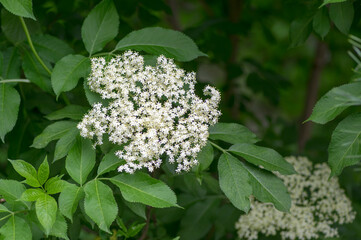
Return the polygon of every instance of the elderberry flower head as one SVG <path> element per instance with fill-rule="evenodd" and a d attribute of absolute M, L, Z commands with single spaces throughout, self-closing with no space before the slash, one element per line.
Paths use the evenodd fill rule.
<path fill-rule="evenodd" d="M 355 217 L 355 213 L 352 209 L 351 202 L 346 196 L 344 190 L 340 188 L 337 178 L 328 179 L 331 171 L 326 163 L 313 165 L 306 157 L 288 157 L 287 159 L 294 167 L 298 174 L 284 176 L 284 175 L 277 174 L 284 182 L 288 190 L 292 200 L 292 205 L 289 213 L 277 211 L 272 204 L 259 202 L 252 199 L 252 206 L 249 213 L 241 216 L 235 226 L 238 231 L 239 238 L 250 240 L 258 239 L 258 234 L 262 234 L 268 236 L 279 234 L 283 240 L 288 239 L 293 240 L 298 239 L 303 240 L 316 239 L 322 237 L 330 238 L 338 236 L 338 231 L 335 225 L 349 223 L 353 221 Z"/>
<path fill-rule="evenodd" d="M 121 150 L 114 153 L 117 157 L 125 160 L 126 164 L 119 166 L 118 171 L 132 173 L 137 169 L 146 168 L 150 171 L 160 167 L 163 157 L 167 157 L 169 162 L 177 164 L 176 172 L 189 170 L 193 165 L 197 164 L 196 155 L 206 144 L 208 136 L 208 127 L 216 123 L 221 113 L 217 108 L 220 101 L 220 94 L 214 87 L 206 86 L 203 91 L 207 99 L 203 100 L 195 94 L 196 77 L 194 72 L 188 73 L 176 66 L 173 60 L 162 56 L 158 57 L 156 67 L 145 66 L 143 57 L 136 52 L 128 51 L 122 55 L 114 57 L 108 62 L 103 58 L 93 58 L 88 84 L 91 90 L 100 94 L 102 98 L 110 100 L 108 106 L 98 103 L 94 104 L 92 109 L 86 114 L 78 125 L 82 137 L 94 139 L 96 145 L 102 145 L 105 133 L 111 142 L 121 146 Z"/>

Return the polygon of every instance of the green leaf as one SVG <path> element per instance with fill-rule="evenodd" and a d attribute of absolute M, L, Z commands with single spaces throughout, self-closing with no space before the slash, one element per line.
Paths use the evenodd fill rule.
<path fill-rule="evenodd" d="M 87 112 L 87 108 L 77 105 L 67 105 L 67 106 L 59 110 L 53 112 L 45 116 L 48 120 L 57 120 L 61 119 L 68 118 L 75 120 L 80 120 L 82 119 L 84 114 Z"/>
<path fill-rule="evenodd" d="M 59 209 L 61 213 L 72 221 L 72 217 L 77 208 L 80 199 L 84 198 L 84 193 L 83 188 L 79 187 L 74 184 L 68 184 L 63 190 L 60 194 L 59 199 Z"/>
<path fill-rule="evenodd" d="M 111 188 L 100 181 L 95 179 L 89 182 L 84 186 L 85 198 L 84 205 L 86 214 L 99 226 L 99 228 L 106 232 L 110 233 L 109 227 L 115 219 L 118 212 L 118 208 L 113 195 Z"/>
<path fill-rule="evenodd" d="M 124 160 L 118 158 L 115 154 L 116 150 L 113 150 L 111 151 L 105 155 L 100 163 L 97 171 L 97 175 L 99 176 L 103 174 L 114 170 L 125 162 Z"/>
<path fill-rule="evenodd" d="M 47 156 L 46 156 L 43 162 L 39 167 L 38 172 L 38 178 L 40 185 L 43 185 L 45 183 L 49 176 L 49 165 L 47 160 Z"/>
<path fill-rule="evenodd" d="M 21 183 L 17 181 L 13 180 L 8 180 L 0 179 L 0 195 L 5 199 L 7 203 L 12 204 L 19 202 L 25 206 L 28 207 L 29 205 L 21 200 L 22 201 L 16 201 L 21 198 L 22 194 L 26 189 L 24 185 Z"/>
<path fill-rule="evenodd" d="M 323 4 L 319 7 L 321 7 L 325 6 L 325 5 L 334 3 L 338 3 L 348 1 L 346 0 L 324 0 Z"/>
<path fill-rule="evenodd" d="M 213 148 L 211 144 L 208 141 L 206 145 L 207 146 L 204 146 L 197 156 L 197 158 L 198 162 L 200 163 L 193 168 L 196 172 L 200 172 L 206 170 L 211 164 L 213 160 L 214 154 Z"/>
<path fill-rule="evenodd" d="M 154 207 L 159 208 L 178 206 L 176 203 L 177 199 L 175 194 L 166 184 L 159 180 L 155 179 L 144 173 L 138 172 L 132 174 L 120 174 L 108 180 L 114 184 L 119 187 L 120 190 L 124 199 L 130 202 L 137 202 Z"/>
<path fill-rule="evenodd" d="M 54 157 L 53 162 L 54 162 L 66 156 L 74 144 L 77 136 L 79 135 L 79 130 L 76 128 L 74 128 L 70 130 L 63 136 L 62 136 L 56 144 L 55 149 Z"/>
<path fill-rule="evenodd" d="M 32 39 L 34 46 L 41 58 L 53 63 L 57 62 L 64 57 L 70 54 L 73 54 L 73 50 L 67 43 L 62 40 L 51 35 L 43 34 L 45 35 L 37 35 L 33 37 L 32 38 Z"/>
<path fill-rule="evenodd" d="M 55 194 L 63 191 L 66 187 L 68 183 L 68 182 L 65 181 L 60 179 L 56 179 L 58 180 L 55 180 L 45 186 L 45 190 L 46 190 L 48 194 Z"/>
<path fill-rule="evenodd" d="M 276 208 L 281 211 L 286 212 L 290 211 L 291 203 L 291 199 L 288 193 L 287 189 L 282 180 L 277 177 L 273 174 L 267 171 L 260 169 L 248 164 L 243 164 L 244 168 L 248 171 L 251 185 L 253 190 L 253 194 L 259 201 L 264 202 L 269 202 L 273 203 Z"/>
<path fill-rule="evenodd" d="M 69 91 L 75 88 L 80 78 L 82 77 L 86 78 L 89 73 L 90 69 L 90 59 L 80 55 L 68 55 L 57 62 L 52 73 L 51 77 L 51 81 L 53 89 L 57 97 L 63 92 Z"/>
<path fill-rule="evenodd" d="M 285 160 L 284 160 L 282 156 L 273 149 L 258 146 L 251 144 L 244 143 L 240 144 L 232 145 L 229 149 L 229 151 L 237 155 L 242 157 L 249 162 L 255 165 L 261 165 L 266 169 L 270 171 L 277 171 L 282 174 L 287 175 L 296 173 L 292 165 Z"/>
<path fill-rule="evenodd" d="M 296 47 L 303 44 L 308 38 L 312 31 L 312 27 L 310 23 L 311 23 L 312 18 L 301 18 L 303 19 L 298 19 L 292 22 L 290 26 L 290 37 L 291 47 Z"/>
<path fill-rule="evenodd" d="M 133 202 L 124 201 L 125 205 L 133 212 L 137 215 L 141 217 L 146 220 L 146 212 L 145 214 L 146 206 L 144 204 Z"/>
<path fill-rule="evenodd" d="M 67 235 L 67 228 L 68 230 L 67 224 L 65 219 L 61 214 L 59 211 L 56 216 L 56 219 L 54 224 L 49 233 L 49 235 L 64 239 L 69 240 L 68 236 Z"/>
<path fill-rule="evenodd" d="M 127 233 L 129 237 L 135 237 L 143 228 L 146 224 L 147 223 L 144 223 L 140 224 L 132 224 L 131 228 L 130 226 Z"/>
<path fill-rule="evenodd" d="M 40 149 L 45 147 L 49 144 L 48 143 L 52 141 L 60 138 L 66 134 L 69 131 L 74 128 L 76 128 L 77 123 L 69 121 L 59 121 L 54 123 L 47 126 L 42 133 L 35 138 L 32 145 L 30 146 L 32 147 Z"/>
<path fill-rule="evenodd" d="M 5 135 L 13 129 L 17 120 L 19 107 L 20 105 L 20 97 L 17 91 L 12 87 L 7 84 L 1 84 L 0 82 L 0 137 L 3 142 L 4 142 Z"/>
<path fill-rule="evenodd" d="M 330 24 L 328 15 L 327 10 L 326 8 L 322 8 L 317 11 L 313 18 L 313 28 L 316 33 L 323 39 L 328 33 L 330 29 Z"/>
<path fill-rule="evenodd" d="M 112 0 L 103 0 L 92 10 L 86 18 L 82 26 L 81 32 L 83 41 L 86 48 L 90 55 L 103 49 L 106 44 L 110 41 L 115 38 L 118 33 L 119 21 L 119 17 L 114 4 Z"/>
<path fill-rule="evenodd" d="M 3 60 L 4 58 L 2 69 L 2 73 L 1 75 L 3 79 L 16 79 L 20 78 L 20 71 L 21 61 L 16 48 L 12 47 L 11 48 L 7 48 L 3 53 Z"/>
<path fill-rule="evenodd" d="M 0 235 L 3 236 L 2 240 L 31 240 L 32 238 L 32 233 L 29 225 L 27 221 L 24 220 L 24 219 L 14 215 L 9 218 L 9 220 L 0 229 Z"/>
<path fill-rule="evenodd" d="M 249 197 L 252 193 L 252 188 L 249 182 L 250 180 L 249 174 L 240 161 L 236 158 L 229 154 L 222 154 L 220 158 L 218 163 L 219 181 L 220 186 L 222 190 L 234 206 L 243 211 L 248 212 L 250 208 L 250 204 Z"/>
<path fill-rule="evenodd" d="M 353 83 L 347 84 L 334 88 L 324 95 L 316 104 L 311 115 L 307 121 L 312 121 L 317 123 L 322 124 L 326 123 L 332 120 L 347 108 L 350 106 L 361 105 L 361 82 L 357 82 Z"/>
<path fill-rule="evenodd" d="M 37 173 L 36 169 L 30 164 L 22 160 L 9 160 L 13 167 L 17 173 L 25 178 L 25 183 L 33 187 L 39 187 L 41 186 L 38 180 Z"/>
<path fill-rule="evenodd" d="M 49 93 L 53 93 L 52 92 L 51 84 L 49 74 L 43 67 L 31 52 L 25 51 L 25 53 L 22 66 L 26 77 L 28 79 L 33 83 L 40 87 L 43 90 Z M 51 67 L 48 62 L 44 62 L 50 70 L 52 68 Z"/>
<path fill-rule="evenodd" d="M 232 144 L 241 143 L 255 143 L 259 140 L 258 139 L 254 133 L 252 132 L 247 128 L 239 124 L 233 123 L 219 123 L 217 124 L 209 127 L 209 138 L 215 140 L 221 140 Z"/>
<path fill-rule="evenodd" d="M 5 212 L 10 212 L 10 211 L 7 207 L 2 204 L 0 204 L 0 213 Z"/>
<path fill-rule="evenodd" d="M 74 146 L 70 150 L 68 155 L 66 159 L 65 165 L 66 169 L 69 174 L 75 181 L 81 185 L 85 183 L 88 175 L 92 170 L 95 164 L 95 151 L 93 148 L 90 140 L 82 138 L 79 136 L 76 140 Z"/>
<path fill-rule="evenodd" d="M 40 197 L 44 195 L 45 194 L 42 190 L 38 189 L 27 189 L 26 192 L 25 190 L 21 196 L 21 200 L 26 201 L 31 201 L 29 202 L 35 201 Z"/>
<path fill-rule="evenodd" d="M 328 149 L 329 157 L 328 161 L 331 168 L 331 176 L 339 175 L 345 167 L 353 165 L 359 162 L 361 158 L 361 147 L 360 143 L 361 139 L 361 114 L 354 114 L 349 116 L 340 122 L 337 126 L 332 135 L 329 147 Z"/>
<path fill-rule="evenodd" d="M 94 92 L 90 90 L 89 86 L 88 85 L 86 80 L 85 79 L 83 86 L 85 93 L 87 99 L 90 105 L 93 105 L 95 103 L 101 103 L 105 106 L 107 106 L 109 100 L 101 98 L 100 94 Z"/>
<path fill-rule="evenodd" d="M 36 20 L 36 19 L 33 13 L 32 6 L 32 0 L 0 0 L 0 3 L 10 12 L 15 15 L 22 17 L 30 18 Z"/>
<path fill-rule="evenodd" d="M 331 4 L 329 10 L 330 18 L 338 29 L 344 34 L 348 34 L 353 21 L 354 15 L 354 11 L 353 2 L 351 1 L 344 1 L 346 2 L 342 2 Z"/>
<path fill-rule="evenodd" d="M 150 27 L 146 28 L 132 32 L 119 41 L 114 50 L 122 50 L 131 49 L 139 51 L 144 51 L 150 54 L 157 55 L 164 55 L 169 58 L 173 58 L 179 61 L 190 61 L 198 57 L 207 55 L 200 51 L 192 39 L 180 32 L 168 29 L 157 27 Z"/>
<path fill-rule="evenodd" d="M 46 235 L 49 235 L 50 231 L 52 228 L 56 220 L 57 210 L 57 205 L 56 200 L 52 197 L 46 194 L 43 194 L 42 196 L 38 198 L 35 205 L 36 213 L 38 219 L 42 226 L 44 227 Z"/>

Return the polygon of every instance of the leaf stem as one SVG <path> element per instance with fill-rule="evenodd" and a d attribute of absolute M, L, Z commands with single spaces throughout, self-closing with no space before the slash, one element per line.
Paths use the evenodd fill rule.
<path fill-rule="evenodd" d="M 9 79 L 5 80 L 0 80 L 0 83 L 13 83 L 17 82 L 30 83 L 30 80 L 26 79 Z"/>
<path fill-rule="evenodd" d="M 11 214 L 4 216 L 6 217 L 0 218 L 0 221 L 4 220 L 13 215 L 15 213 L 9 213 Z"/>
<path fill-rule="evenodd" d="M 35 48 L 31 39 L 31 37 L 29 33 L 28 29 L 24 20 L 22 17 L 19 17 L 23 28 L 25 33 L 30 47 L 36 58 L 45 70 L 51 75 L 51 71 L 49 69 L 42 60 L 39 56 Z"/>
<path fill-rule="evenodd" d="M 216 148 L 224 153 L 228 153 L 227 150 L 224 149 L 218 145 L 213 142 L 209 140 L 207 141 Z"/>

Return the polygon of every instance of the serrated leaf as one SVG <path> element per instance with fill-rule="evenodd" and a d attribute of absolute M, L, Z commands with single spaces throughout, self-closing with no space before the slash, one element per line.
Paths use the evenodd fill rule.
<path fill-rule="evenodd" d="M 29 207 L 29 204 L 22 201 L 23 200 L 17 201 L 17 200 L 21 198 L 22 193 L 26 190 L 25 186 L 21 183 L 17 181 L 13 180 L 8 180 L 0 179 L 0 195 L 5 199 L 7 203 L 12 204 L 16 203 L 20 203 L 27 207 Z"/>
<path fill-rule="evenodd" d="M 348 34 L 353 21 L 354 15 L 354 11 L 353 2 L 351 1 L 345 1 L 343 2 L 342 2 L 331 4 L 329 10 L 330 18 L 338 29 L 344 34 Z"/>
<path fill-rule="evenodd" d="M 8 48 L 3 51 L 3 60 L 4 58 L 2 69 L 2 73 L 1 75 L 3 79 L 16 79 L 20 78 L 20 69 L 21 63 L 17 48 L 11 47 L 12 48 Z"/>
<path fill-rule="evenodd" d="M 139 51 L 144 51 L 150 54 L 155 55 L 164 55 L 169 58 L 173 58 L 179 61 L 190 61 L 200 56 L 208 56 L 200 51 L 192 39 L 180 32 L 174 30 L 166 29 L 158 27 L 150 27 L 146 28 L 132 32 L 119 41 L 114 50 L 122 50 L 131 49 Z"/>
<path fill-rule="evenodd" d="M 159 180 L 155 179 L 144 173 L 138 172 L 132 174 L 120 174 L 114 177 L 109 179 L 112 183 L 119 187 L 120 190 L 124 199 L 130 202 L 137 202 L 154 207 L 161 208 L 167 207 L 178 206 L 176 203 L 177 199 L 175 194 L 166 184 Z"/>
<path fill-rule="evenodd" d="M 76 138 L 79 134 L 79 130 L 76 128 L 71 128 L 66 134 L 60 138 L 56 144 L 55 149 L 53 162 L 54 162 L 66 156 L 71 148 L 72 148 L 75 142 Z"/>
<path fill-rule="evenodd" d="M 81 32 L 83 41 L 86 48 L 90 55 L 103 49 L 106 44 L 110 41 L 115 38 L 118 33 L 119 21 L 119 17 L 114 4 L 112 0 L 103 0 L 92 10 L 86 18 L 82 26 Z"/>
<path fill-rule="evenodd" d="M 322 124 L 326 123 L 332 120 L 336 117 L 347 108 L 350 106 L 361 105 L 361 82 L 357 82 L 353 83 L 347 84 L 334 88 L 324 95 L 316 104 L 311 115 L 308 119 L 308 121 L 312 121 L 317 123 Z"/>
<path fill-rule="evenodd" d="M 232 144 L 241 143 L 255 143 L 259 140 L 258 139 L 254 133 L 252 132 L 247 128 L 242 125 L 234 123 L 219 123 L 217 124 L 209 127 L 209 138 L 215 140 L 219 140 L 227 142 Z"/>
<path fill-rule="evenodd" d="M 50 231 L 52 228 L 56 220 L 57 210 L 57 203 L 54 198 L 46 194 L 43 194 L 42 196 L 38 198 L 35 204 L 36 214 L 39 221 L 44 228 L 46 233 L 44 234 L 49 235 Z"/>
<path fill-rule="evenodd" d="M 26 179 L 25 183 L 26 182 L 29 185 L 33 187 L 39 187 L 41 186 L 38 180 L 37 176 L 37 172 L 35 168 L 30 164 L 22 160 L 9 160 L 16 172 L 20 175 Z"/>
<path fill-rule="evenodd" d="M 56 220 L 54 224 L 49 233 L 49 235 L 68 240 L 69 239 L 67 235 L 67 231 L 68 227 L 65 219 L 61 214 L 59 211 L 56 216 Z"/>
<path fill-rule="evenodd" d="M 238 159 L 229 154 L 222 154 L 220 158 L 218 163 L 219 181 L 220 186 L 222 190 L 234 206 L 243 211 L 248 212 L 250 208 L 250 204 L 249 197 L 252 193 L 252 188 L 249 182 L 250 180 L 249 175 L 247 171 L 242 164 Z"/>
<path fill-rule="evenodd" d="M 39 167 L 38 172 L 38 178 L 40 185 L 43 185 L 47 180 L 49 176 L 49 165 L 47 160 L 47 156 L 46 156 L 43 162 Z"/>
<path fill-rule="evenodd" d="M 89 74 L 90 68 L 90 59 L 80 55 L 68 55 L 57 62 L 51 75 L 51 79 L 52 87 L 57 97 L 63 92 L 69 91 L 75 88 L 80 78 L 85 77 Z"/>
<path fill-rule="evenodd" d="M 24 219 L 14 215 L 9 218 L 9 220 L 0 229 L 0 234 L 4 237 L 1 239 L 6 240 L 31 240 L 32 238 L 32 233 L 29 224 Z"/>
<path fill-rule="evenodd" d="M 66 186 L 67 186 L 68 182 L 65 181 L 60 179 L 56 179 L 58 180 L 53 181 L 50 183 L 46 185 L 45 190 L 46 190 L 48 194 L 55 194 L 63 191 Z"/>
<path fill-rule="evenodd" d="M 59 209 L 62 214 L 71 220 L 73 215 L 77 208 L 80 199 L 84 198 L 84 193 L 83 188 L 79 187 L 74 184 L 68 184 L 63 190 L 60 194 L 59 199 Z"/>
<path fill-rule="evenodd" d="M 32 38 L 33 44 L 39 55 L 43 59 L 50 62 L 55 63 L 57 62 L 64 57 L 74 52 L 72 48 L 70 48 L 68 44 L 62 40 L 51 35 L 43 34 L 45 35 L 37 35 L 33 37 Z"/>
<path fill-rule="evenodd" d="M 18 117 L 18 112 L 20 104 L 20 96 L 16 90 L 12 87 L 7 84 L 1 84 L 0 82 L 0 137 L 3 142 L 5 141 L 5 135 L 12 130 L 15 125 L 16 122 Z"/>
<path fill-rule="evenodd" d="M 291 199 L 288 193 L 287 189 L 282 180 L 277 177 L 270 172 L 255 167 L 249 164 L 243 163 L 244 168 L 248 171 L 250 180 L 250 184 L 253 190 L 253 194 L 259 201 L 264 202 L 269 202 L 273 203 L 276 208 L 281 211 L 286 212 L 290 211 L 291 203 Z"/>
<path fill-rule="evenodd" d="M 26 201 L 36 201 L 37 199 L 45 194 L 42 190 L 38 189 L 27 189 L 26 192 L 25 190 L 21 196 L 21 200 Z"/>
<path fill-rule="evenodd" d="M 82 119 L 84 114 L 87 112 L 87 108 L 77 105 L 68 105 L 63 108 L 59 110 L 53 112 L 44 117 L 48 119 L 49 120 L 58 120 L 66 118 L 69 118 L 75 120 L 80 120 Z"/>
<path fill-rule="evenodd" d="M 15 15 L 22 17 L 30 18 L 36 20 L 36 19 L 33 13 L 32 6 L 32 0 L 0 0 L 0 3 L 10 12 Z"/>
<path fill-rule="evenodd" d="M 113 150 L 111 151 L 105 155 L 100 163 L 97 171 L 97 175 L 99 176 L 103 174 L 114 170 L 125 162 L 124 160 L 118 158 L 115 154 L 115 151 L 117 150 Z"/>
<path fill-rule="evenodd" d="M 52 141 L 60 138 L 66 134 L 69 131 L 74 128 L 76 128 L 77 123 L 69 121 L 59 121 L 49 125 L 44 129 L 42 133 L 35 138 L 32 145 L 30 146 L 32 147 L 40 149 L 45 147 L 49 144 L 48 143 Z"/>
<path fill-rule="evenodd" d="M 326 8 L 322 8 L 317 11 L 313 18 L 313 28 L 316 33 L 323 39 L 326 36 L 330 29 L 330 24 L 329 19 Z"/>
<path fill-rule="evenodd" d="M 312 27 L 311 22 L 312 18 L 301 18 L 303 19 L 298 19 L 293 21 L 290 26 L 290 37 L 291 47 L 296 47 L 304 43 L 308 38 L 312 31 Z"/>
<path fill-rule="evenodd" d="M 213 148 L 211 144 L 208 141 L 207 143 L 198 154 L 196 159 L 197 159 L 199 163 L 193 168 L 194 171 L 199 172 L 206 170 L 211 164 L 213 160 L 214 154 Z"/>
<path fill-rule="evenodd" d="M 92 170 L 95 164 L 95 150 L 93 149 L 91 141 L 87 139 L 82 138 L 79 136 L 76 140 L 74 146 L 70 150 L 68 155 L 66 159 L 65 166 L 67 171 L 72 178 L 74 180 L 81 185 L 85 183 L 87 178 L 89 174 Z"/>
<path fill-rule="evenodd" d="M 24 73 L 27 79 L 28 79 L 33 83 L 40 87 L 43 90 L 49 93 L 52 93 L 51 83 L 49 74 L 43 67 L 31 52 L 25 51 L 22 67 L 23 67 Z M 50 64 L 49 63 L 45 61 L 45 65 L 47 65 L 48 69 L 52 68 Z"/>
<path fill-rule="evenodd" d="M 113 195 L 111 188 L 100 181 L 95 179 L 87 183 L 84 187 L 85 196 L 84 205 L 86 214 L 98 225 L 100 229 L 109 233 L 110 233 L 109 227 L 115 219 L 118 212 L 118 208 Z"/>
<path fill-rule="evenodd" d="M 251 144 L 245 143 L 238 144 L 232 145 L 229 149 L 229 151 L 237 155 L 242 157 L 249 162 L 255 165 L 261 165 L 266 169 L 270 171 L 277 171 L 282 174 L 287 175 L 296 173 L 292 165 L 285 160 L 284 160 L 282 156 L 274 150 L 269 148 L 258 146 Z"/>
<path fill-rule="evenodd" d="M 357 163 L 361 160 L 361 147 L 360 143 L 361 139 L 361 114 L 354 114 L 349 116 L 340 122 L 337 126 L 332 135 L 328 150 L 329 156 L 328 161 L 331 168 L 331 176 L 339 175 L 345 167 L 353 165 Z"/>

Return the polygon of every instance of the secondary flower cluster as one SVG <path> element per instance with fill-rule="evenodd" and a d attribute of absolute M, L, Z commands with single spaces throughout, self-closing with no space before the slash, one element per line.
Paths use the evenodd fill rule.
<path fill-rule="evenodd" d="M 126 160 L 126 164 L 119 166 L 118 171 L 132 173 L 137 169 L 146 168 L 151 171 L 159 167 L 162 162 L 162 157 L 167 157 L 169 162 L 177 164 L 176 172 L 189 170 L 192 166 L 198 163 L 196 159 L 197 154 L 206 143 L 208 136 L 208 127 L 216 123 L 221 112 L 217 109 L 220 99 L 220 93 L 212 87 L 208 86 L 203 89 L 204 95 L 209 96 L 206 100 L 200 99 L 195 93 L 195 86 L 196 80 L 194 72 L 187 73 L 182 69 L 178 68 L 172 60 L 162 56 L 158 57 L 156 67 L 145 66 L 143 57 L 136 52 L 128 51 L 121 55 L 116 57 L 107 62 L 104 58 L 92 58 L 91 74 L 88 79 L 88 84 L 91 90 L 100 94 L 102 98 L 110 100 L 109 106 L 105 106 L 100 103 L 94 104 L 92 109 L 86 114 L 78 125 L 81 136 L 95 140 L 95 145 L 102 144 L 103 135 L 107 134 L 110 141 L 115 144 L 119 145 L 123 148 L 115 153 L 118 158 Z"/>
<path fill-rule="evenodd" d="M 313 167 L 312 163 L 307 158 L 301 157 L 288 157 L 287 159 L 295 168 L 298 174 L 284 176 L 279 174 L 277 175 L 283 180 L 289 191 L 292 201 L 292 205 L 289 213 L 280 212 L 275 209 L 272 204 L 267 203 L 263 203 L 253 200 L 252 204 L 252 208 L 247 215 L 242 215 L 236 224 L 236 228 L 241 239 L 253 240 L 258 238 L 258 234 L 262 234 L 268 236 L 279 233 L 282 239 L 298 239 L 302 240 L 315 239 L 322 237 L 334 237 L 338 236 L 338 232 L 334 225 L 348 223 L 353 221 L 355 217 L 355 212 L 353 212 L 350 200 L 346 196 L 344 190 L 340 188 L 336 176 L 329 180 L 330 169 L 326 163 L 317 164 Z"/>

